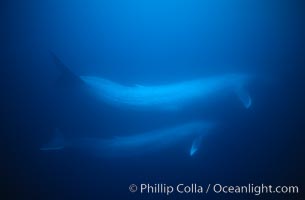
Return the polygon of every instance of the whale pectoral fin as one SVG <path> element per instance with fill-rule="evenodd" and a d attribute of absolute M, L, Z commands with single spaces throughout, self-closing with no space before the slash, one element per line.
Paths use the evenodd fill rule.
<path fill-rule="evenodd" d="M 199 136 L 197 137 L 193 140 L 192 145 L 190 151 L 190 156 L 192 156 L 197 152 L 201 145 L 202 141 L 202 136 Z"/>
<path fill-rule="evenodd" d="M 236 93 L 238 97 L 242 103 L 244 107 L 248 109 L 249 108 L 250 108 L 252 104 L 252 100 L 248 92 L 249 91 L 247 91 L 242 87 L 237 89 L 236 88 Z"/>
<path fill-rule="evenodd" d="M 57 129 L 55 129 L 55 132 L 53 138 L 46 144 L 41 147 L 40 150 L 45 151 L 47 151 L 60 150 L 64 148 L 64 138 L 61 132 Z"/>

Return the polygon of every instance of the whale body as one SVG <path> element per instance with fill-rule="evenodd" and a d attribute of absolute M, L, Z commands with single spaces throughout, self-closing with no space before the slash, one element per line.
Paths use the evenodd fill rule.
<path fill-rule="evenodd" d="M 199 101 L 203 103 L 214 98 L 222 97 L 230 93 L 235 93 L 241 101 L 245 108 L 249 108 L 252 104 L 252 100 L 245 87 L 249 80 L 249 76 L 244 74 L 226 74 L 200 79 L 186 81 L 164 85 L 146 86 L 142 85 L 126 86 L 103 78 L 92 76 L 75 76 L 53 53 L 53 58 L 57 66 L 63 73 L 61 80 L 66 83 L 71 82 L 76 83 L 83 86 L 87 93 L 99 100 L 103 102 L 120 108 L 143 109 L 178 110 Z"/>
<path fill-rule="evenodd" d="M 118 84 L 114 82 L 97 77 L 81 76 L 82 79 L 88 87 L 88 90 L 99 99 L 112 105 L 139 109 L 144 108 L 178 109 L 191 104 L 196 101 L 202 100 L 202 101 L 232 92 L 236 93 L 246 108 L 251 107 L 251 98 L 244 89 L 243 86 L 246 77 L 242 75 L 230 74 L 217 76 L 204 79 L 200 79 L 165 85 L 155 86 L 133 86 L 131 87 Z"/>
<path fill-rule="evenodd" d="M 85 137 L 81 138 L 76 138 L 65 140 L 60 131 L 56 129 L 53 139 L 48 143 L 40 148 L 40 150 L 45 151 L 71 149 L 89 152 L 97 156 L 116 157 L 141 156 L 175 147 L 182 143 L 189 141 L 190 145 L 189 155 L 192 156 L 197 152 L 201 145 L 202 138 L 214 127 L 213 123 L 201 121 L 194 121 L 196 122 L 191 122 L 158 130 L 121 137 L 114 137 L 110 139 L 92 138 Z"/>

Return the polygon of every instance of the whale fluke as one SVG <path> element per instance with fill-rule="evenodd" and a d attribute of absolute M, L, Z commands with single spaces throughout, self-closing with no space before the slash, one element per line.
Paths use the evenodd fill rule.
<path fill-rule="evenodd" d="M 55 129 L 55 132 L 52 137 L 53 137 L 49 142 L 41 147 L 40 150 L 45 151 L 60 150 L 64 148 L 64 138 L 62 134 L 59 130 L 60 129 Z"/>
<path fill-rule="evenodd" d="M 50 52 L 52 59 L 58 70 L 61 74 L 56 83 L 57 86 L 66 87 L 73 87 L 84 84 L 83 80 L 78 76 L 71 71 L 60 59 L 59 57 L 52 52 Z"/>

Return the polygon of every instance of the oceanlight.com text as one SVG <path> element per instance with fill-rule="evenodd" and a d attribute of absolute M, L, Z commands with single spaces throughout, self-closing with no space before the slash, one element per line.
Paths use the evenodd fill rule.
<path fill-rule="evenodd" d="M 182 183 L 175 185 L 166 184 L 162 183 L 155 184 L 147 183 L 140 184 L 131 184 L 129 187 L 130 192 L 134 193 L 147 194 L 157 194 L 170 195 L 174 193 L 183 194 L 206 194 L 210 193 L 221 194 L 246 194 L 258 196 L 264 194 L 299 194 L 299 187 L 290 185 L 282 186 L 276 186 L 265 184 L 254 184 L 250 183 L 245 185 L 226 185 L 215 183 L 217 184 L 208 184 L 204 185 L 204 184 L 193 183 L 189 184 L 182 184 Z"/>

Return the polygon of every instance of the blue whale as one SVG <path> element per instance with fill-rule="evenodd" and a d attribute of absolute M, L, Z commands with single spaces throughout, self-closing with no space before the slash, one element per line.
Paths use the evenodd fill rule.
<path fill-rule="evenodd" d="M 196 102 L 204 103 L 205 102 L 224 97 L 232 92 L 238 97 L 245 108 L 249 108 L 252 104 L 252 100 L 245 87 L 249 81 L 249 76 L 244 74 L 226 74 L 199 79 L 186 81 L 164 85 L 158 85 L 146 86 L 142 85 L 126 86 L 103 78 L 92 76 L 77 76 L 70 71 L 62 62 L 62 61 L 52 53 L 55 64 L 62 73 L 60 80 L 60 82 L 71 85 L 75 84 L 80 85 L 84 88 L 86 92 L 96 99 L 113 106 L 121 108 L 140 109 L 178 110 L 183 108 Z"/>
<path fill-rule="evenodd" d="M 139 156 L 161 151 L 178 146 L 182 143 L 190 142 L 189 155 L 192 156 L 197 152 L 201 145 L 202 139 L 214 126 L 213 123 L 202 121 L 195 121 L 179 125 L 165 128 L 148 132 L 120 137 L 114 137 L 110 139 L 92 138 L 85 137 L 81 138 L 64 139 L 64 138 L 60 130 L 56 129 L 53 139 L 49 142 L 41 147 L 40 150 L 47 151 L 70 149 L 88 152 L 97 156 L 112 157 L 118 157 Z"/>

